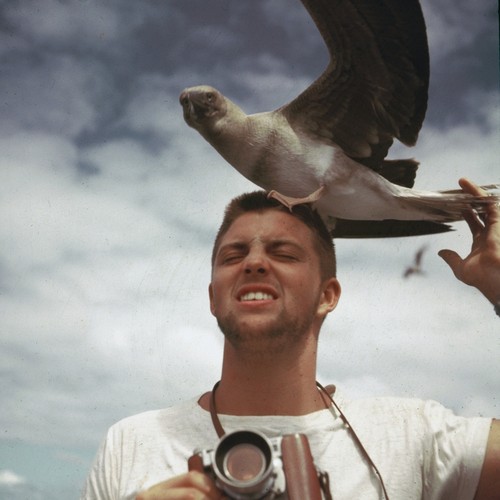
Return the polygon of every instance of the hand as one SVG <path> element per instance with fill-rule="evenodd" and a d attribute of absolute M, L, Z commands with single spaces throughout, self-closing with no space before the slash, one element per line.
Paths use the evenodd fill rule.
<path fill-rule="evenodd" d="M 473 240 L 470 254 L 463 259 L 455 252 L 447 249 L 441 250 L 438 254 L 450 267 L 457 278 L 464 283 L 475 287 L 494 305 L 500 304 L 500 211 L 497 205 L 493 203 L 486 207 L 486 211 L 482 215 L 472 211 L 463 215 L 471 231 Z M 469 180 L 462 178 L 459 183 L 463 191 L 472 195 L 486 195 L 487 193 Z"/>
<path fill-rule="evenodd" d="M 205 474 L 195 471 L 191 471 L 155 485 L 149 489 L 137 495 L 136 500 L 181 500 L 185 499 L 194 500 L 221 500 L 224 498 L 220 490 L 217 489 L 213 481 Z"/>

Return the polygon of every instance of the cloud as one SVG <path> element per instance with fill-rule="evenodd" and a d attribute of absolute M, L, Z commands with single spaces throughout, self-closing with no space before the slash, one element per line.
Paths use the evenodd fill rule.
<path fill-rule="evenodd" d="M 417 145 L 411 150 L 396 143 L 389 154 L 392 158 L 413 156 L 420 162 L 415 183 L 416 188 L 436 190 L 443 189 L 455 189 L 459 186 L 456 181 L 462 176 L 466 176 L 479 183 L 485 184 L 496 183 L 500 180 L 497 171 L 497 160 L 500 149 L 498 141 L 498 133 L 500 129 L 500 100 L 497 92 L 485 92 L 475 91 L 470 93 L 464 101 L 470 111 L 464 115 L 464 119 L 456 123 L 450 124 L 445 128 L 431 123 L 424 123 Z"/>
<path fill-rule="evenodd" d="M 428 398 L 435 399 L 463 414 L 471 415 L 478 407 L 468 403 L 470 399 L 478 399 L 485 390 L 494 394 L 500 387 L 492 375 L 495 371 L 495 356 L 490 356 L 491 349 L 495 350 L 496 318 L 490 305 L 479 295 L 475 295 L 457 283 L 435 253 L 445 243 L 434 242 L 425 258 L 424 267 L 426 275 L 410 280 L 402 279 L 403 256 L 411 256 L 416 243 L 406 240 L 398 245 L 399 249 L 390 252 L 380 244 L 369 244 L 361 251 L 354 244 L 338 242 L 339 278 L 343 288 L 343 296 L 336 310 L 326 322 L 321 334 L 319 373 L 322 379 L 366 397 L 372 394 Z M 482 414 L 496 415 L 498 411 L 496 398 L 483 398 Z M 449 237 L 442 237 L 446 244 L 450 244 Z"/>
<path fill-rule="evenodd" d="M 207 9 L 206 1 L 162 2 L 28 0 L 6 4 L 0 40 L 2 75 L 0 83 L 0 251 L 2 331 L 0 361 L 6 388 L 0 396 L 2 435 L 17 449 L 24 443 L 33 462 L 43 455 L 50 470 L 61 470 L 59 495 L 54 492 L 53 475 L 38 479 L 29 459 L 20 460 L 27 470 L 7 461 L 0 482 L 7 498 L 74 498 L 80 484 L 67 487 L 65 473 L 83 482 L 82 460 L 89 461 L 107 427 L 118 419 L 143 410 L 166 406 L 208 390 L 220 375 L 222 338 L 208 308 L 207 288 L 210 278 L 210 248 L 225 205 L 231 196 L 257 188 L 235 171 L 183 119 L 177 96 L 186 85 L 213 84 L 250 113 L 275 108 L 294 98 L 325 68 L 326 52 L 320 36 L 299 1 L 216 2 Z M 485 299 L 456 281 L 436 253 L 440 248 L 453 248 L 465 255 L 471 244 L 466 224 L 455 224 L 456 231 L 437 237 L 366 242 L 338 241 L 339 275 L 344 292 L 337 310 L 328 318 L 321 335 L 319 377 L 356 396 L 383 394 L 436 398 L 465 415 L 498 414 L 497 393 L 498 319 Z M 499 116 L 495 14 L 486 0 L 473 4 L 447 1 L 439 3 L 424 1 L 433 63 L 429 112 L 417 146 L 411 150 L 395 144 L 391 157 L 415 156 L 421 163 L 416 184 L 421 189 L 451 189 L 462 174 L 482 183 L 497 182 Z M 426 275 L 405 281 L 400 275 L 422 242 L 430 244 L 424 260 Z M 67 446 L 60 454 L 46 452 L 46 446 L 60 447 Z"/>
<path fill-rule="evenodd" d="M 25 478 L 19 475 L 14 472 L 7 469 L 2 469 L 4 470 L 0 470 L 0 485 L 9 486 L 14 486 L 22 484 L 26 482 Z"/>
<path fill-rule="evenodd" d="M 17 26 L 22 36 L 28 38 L 33 43 L 41 41 L 45 44 L 58 45 L 63 44 L 71 40 L 80 40 L 80 44 L 86 44 L 104 38 L 111 40 L 115 39 L 119 30 L 119 12 L 108 5 L 92 1 L 70 2 L 63 4 L 55 0 L 29 0 L 19 4 L 10 4 L 5 10 L 5 16 L 13 25 Z"/>
<path fill-rule="evenodd" d="M 495 6 L 487 0 L 481 0 L 472 4 L 464 0 L 457 1 L 445 0 L 438 4 L 429 0 L 423 0 L 422 4 L 428 32 L 429 44 L 432 48 L 431 55 L 436 64 L 442 62 L 452 54 L 463 52 L 485 34 L 485 29 L 494 31 L 493 23 L 489 23 L 491 16 L 496 17 L 497 13 Z"/>

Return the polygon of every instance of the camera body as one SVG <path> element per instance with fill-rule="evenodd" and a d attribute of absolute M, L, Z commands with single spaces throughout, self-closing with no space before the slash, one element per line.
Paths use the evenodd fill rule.
<path fill-rule="evenodd" d="M 321 500 L 321 483 L 324 482 L 325 474 L 316 471 L 307 438 L 304 434 L 292 434 L 269 438 L 257 431 L 239 430 L 223 436 L 215 448 L 207 450 L 196 450 L 188 461 L 189 470 L 196 470 L 210 475 L 221 490 L 232 499 L 258 499 Z"/>

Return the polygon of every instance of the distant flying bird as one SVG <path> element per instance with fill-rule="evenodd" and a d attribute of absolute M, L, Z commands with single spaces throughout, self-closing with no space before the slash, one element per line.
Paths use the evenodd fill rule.
<path fill-rule="evenodd" d="M 442 192 L 412 190 L 419 162 L 412 159 L 385 160 L 394 138 L 409 146 L 415 144 L 426 113 L 429 75 L 429 60 L 425 24 L 418 0 L 302 0 L 317 26 L 329 50 L 330 62 L 322 75 L 295 99 L 276 110 L 249 115 L 213 87 L 203 85 L 185 89 L 180 95 L 185 121 L 196 130 L 240 173 L 291 208 L 294 204 L 309 202 L 316 208 L 336 237 L 398 236 L 441 232 L 451 229 L 446 223 L 462 219 L 462 212 L 472 206 L 480 212 L 487 203 L 497 202 L 500 196 L 474 197 L 458 190 Z"/>
<path fill-rule="evenodd" d="M 407 278 L 412 275 L 416 274 L 420 274 L 420 275 L 424 274 L 422 267 L 422 258 L 424 253 L 427 249 L 427 245 L 423 245 L 415 254 L 414 262 L 411 266 L 407 267 L 403 275 L 404 278 Z"/>

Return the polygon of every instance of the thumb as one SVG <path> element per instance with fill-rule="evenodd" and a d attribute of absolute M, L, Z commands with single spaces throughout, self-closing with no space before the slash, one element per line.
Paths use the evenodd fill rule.
<path fill-rule="evenodd" d="M 438 252 L 438 255 L 446 262 L 453 272 L 458 279 L 460 279 L 459 275 L 463 260 L 457 253 L 451 250 L 445 249 Z"/>

